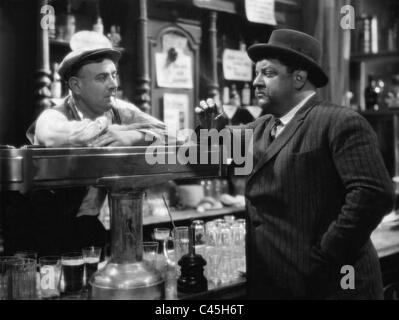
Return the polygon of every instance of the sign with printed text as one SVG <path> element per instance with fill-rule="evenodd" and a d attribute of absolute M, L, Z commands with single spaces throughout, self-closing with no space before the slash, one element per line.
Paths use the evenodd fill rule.
<path fill-rule="evenodd" d="M 189 110 L 189 96 L 185 94 L 179 94 L 165 93 L 163 97 L 164 109 L 164 122 L 170 129 L 174 130 L 178 130 L 183 129 L 188 127 L 188 123 L 189 119 L 188 120 Z"/>
<path fill-rule="evenodd" d="M 252 63 L 245 51 L 226 49 L 223 53 L 223 72 L 225 80 L 246 81 L 252 81 Z"/>
<path fill-rule="evenodd" d="M 275 8 L 275 0 L 245 0 L 245 10 L 247 18 L 250 22 L 272 25 L 276 25 Z"/>

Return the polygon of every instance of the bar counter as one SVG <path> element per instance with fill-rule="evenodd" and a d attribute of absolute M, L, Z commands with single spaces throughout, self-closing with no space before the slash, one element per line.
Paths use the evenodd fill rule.
<path fill-rule="evenodd" d="M 216 285 L 211 282 L 208 282 L 208 291 L 195 294 L 178 294 L 176 288 L 176 281 L 172 281 L 170 277 L 166 283 L 165 300 L 218 300 L 241 299 L 246 299 L 246 279 L 244 275 L 238 279 L 228 283 Z M 394 256 L 399 254 L 399 224 L 382 223 L 373 233 L 371 237 L 373 243 L 376 248 L 379 257 L 382 263 L 383 274 L 387 268 L 384 264 L 385 259 L 389 259 Z M 65 296 L 60 299 L 68 300 L 72 299 L 79 300 L 87 299 L 87 292 L 86 292 L 79 296 Z M 390 282 L 389 278 L 386 282 Z"/>
<path fill-rule="evenodd" d="M 177 292 L 176 284 L 176 280 L 167 279 L 166 283 L 165 292 L 165 300 L 224 300 L 245 299 L 246 295 L 246 278 L 243 276 L 239 278 L 230 282 L 216 285 L 208 281 L 208 290 L 203 292 L 192 294 L 182 294 Z M 61 296 L 61 300 L 88 300 L 88 291 L 84 291 L 78 295 L 65 295 Z"/>

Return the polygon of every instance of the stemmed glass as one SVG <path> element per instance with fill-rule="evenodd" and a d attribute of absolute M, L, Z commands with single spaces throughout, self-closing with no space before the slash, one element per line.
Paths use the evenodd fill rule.
<path fill-rule="evenodd" d="M 161 242 L 163 254 L 165 260 L 167 265 L 172 266 L 174 265 L 174 261 L 170 259 L 167 248 L 167 243 L 170 238 L 170 229 L 168 228 L 155 228 L 154 231 L 154 239 Z"/>

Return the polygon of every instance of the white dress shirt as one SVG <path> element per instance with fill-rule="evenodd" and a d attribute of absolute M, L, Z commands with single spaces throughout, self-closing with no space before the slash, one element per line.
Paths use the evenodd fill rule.
<path fill-rule="evenodd" d="M 310 98 L 314 96 L 316 92 L 314 91 L 313 91 L 286 114 L 283 117 L 279 118 L 282 123 L 282 125 L 277 126 L 276 137 L 278 137 L 287 125 L 293 118 L 298 111 L 303 107 Z"/>

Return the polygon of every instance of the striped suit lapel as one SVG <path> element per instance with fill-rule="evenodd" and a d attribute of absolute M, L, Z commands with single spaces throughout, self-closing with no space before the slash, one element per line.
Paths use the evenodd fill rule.
<path fill-rule="evenodd" d="M 252 172 L 249 176 L 247 181 L 249 181 L 261 168 L 281 150 L 292 137 L 302 124 L 304 119 L 308 113 L 319 101 L 316 94 L 300 109 L 291 121 L 283 131 L 270 145 L 262 144 L 260 147 L 264 146 L 263 153 L 262 157 L 256 164 Z M 270 121 L 265 130 L 263 137 L 268 137 L 265 135 L 270 133 L 272 121 Z M 265 139 L 256 140 L 256 135 L 254 140 L 265 144 Z"/>
<path fill-rule="evenodd" d="M 268 135 L 270 132 L 273 122 L 274 117 L 269 115 L 267 117 L 266 115 L 264 121 L 258 125 L 254 128 L 253 139 L 254 143 L 255 141 L 254 148 L 254 163 L 256 164 L 263 156 L 265 148 L 269 142 Z"/>

